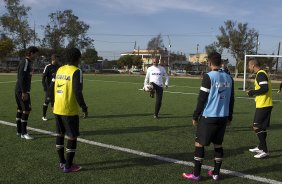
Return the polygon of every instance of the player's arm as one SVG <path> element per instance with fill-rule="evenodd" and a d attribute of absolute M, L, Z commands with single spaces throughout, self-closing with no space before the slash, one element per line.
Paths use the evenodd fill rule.
<path fill-rule="evenodd" d="M 207 102 L 209 94 L 209 91 L 211 87 L 211 82 L 209 77 L 208 74 L 204 74 L 198 98 L 198 102 L 195 110 L 193 116 L 193 120 L 198 120 L 204 109 L 205 105 Z"/>
<path fill-rule="evenodd" d="M 28 69 L 29 71 L 29 63 L 27 59 L 26 58 L 25 62 L 22 62 L 19 66 L 19 74 L 18 78 L 20 87 L 21 90 L 22 88 L 22 93 L 27 93 L 28 91 L 27 87 L 28 85 L 27 83 L 28 75 L 30 75 Z"/>
<path fill-rule="evenodd" d="M 47 80 L 48 70 L 48 66 L 49 65 L 45 66 L 43 73 L 42 80 L 42 84 L 44 91 L 47 91 Z"/>
<path fill-rule="evenodd" d="M 52 104 L 53 103 L 54 103 L 55 96 L 53 95 L 55 95 L 54 91 L 55 83 L 55 75 L 54 78 L 53 77 L 50 84 L 50 88 L 49 86 L 47 94 Z"/>
<path fill-rule="evenodd" d="M 169 77 L 165 69 L 163 67 L 163 74 L 165 78 L 165 86 L 168 87 L 169 79 Z"/>
<path fill-rule="evenodd" d="M 80 69 L 76 71 L 75 72 L 73 75 L 73 90 L 75 94 L 76 99 L 79 105 L 82 109 L 82 110 L 84 113 L 84 118 L 88 117 L 87 116 L 88 108 L 85 103 L 82 91 L 83 87 L 83 80 L 82 71 Z"/>
<path fill-rule="evenodd" d="M 148 69 L 146 74 L 144 82 L 144 86 L 148 84 L 149 84 L 150 70 L 151 69 Z"/>
<path fill-rule="evenodd" d="M 282 83 L 281 81 L 279 88 L 279 93 L 281 91 L 282 87 Z"/>
<path fill-rule="evenodd" d="M 263 72 L 259 72 L 257 75 L 256 80 L 258 84 L 261 87 L 257 90 L 251 90 L 248 92 L 248 96 L 256 96 L 261 95 L 267 93 L 269 89 L 268 86 L 268 81 L 269 83 L 267 75 Z"/>
<path fill-rule="evenodd" d="M 234 81 L 232 77 L 230 77 L 232 81 L 231 96 L 230 97 L 229 112 L 228 120 L 231 122 L 233 118 L 233 112 L 235 99 L 234 94 Z"/>

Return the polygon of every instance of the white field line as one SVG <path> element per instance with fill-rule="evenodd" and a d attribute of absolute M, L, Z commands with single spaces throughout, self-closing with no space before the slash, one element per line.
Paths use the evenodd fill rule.
<path fill-rule="evenodd" d="M 108 144 L 106 144 L 89 140 L 88 140 L 81 138 L 76 139 L 80 142 L 92 145 L 110 149 L 117 151 L 119 151 L 124 152 L 149 158 L 171 163 L 183 165 L 187 166 L 192 167 L 194 166 L 193 162 L 191 162 L 180 160 L 175 159 L 161 156 L 144 152 L 127 148 L 125 148 Z M 234 171 L 223 169 L 221 169 L 221 173 L 238 177 L 251 180 L 267 183 L 272 184 L 282 184 L 282 182 L 279 181 L 266 178 L 253 175 L 246 174 Z M 55 136 L 57 135 L 53 132 L 48 131 L 40 129 L 29 127 L 28 128 L 29 130 L 45 134 L 48 135 Z M 0 124 L 17 127 L 16 126 L 16 124 L 0 120 Z M 203 169 L 209 170 L 213 169 L 213 167 L 205 165 L 201 165 Z"/>
<path fill-rule="evenodd" d="M 0 84 L 11 83 L 16 83 L 16 81 L 4 81 L 0 82 Z M 33 82 L 31 83 L 42 81 L 40 80 L 34 80 L 30 82 Z"/>
<path fill-rule="evenodd" d="M 191 95 L 198 95 L 198 93 L 192 93 L 178 92 L 166 91 L 162 91 L 166 93 L 176 94 Z M 246 97 L 234 97 L 240 99 L 254 100 L 254 98 Z M 273 100 L 271 101 L 276 101 L 280 102 L 282 100 Z M 139 91 L 143 91 L 143 89 L 138 89 Z"/>
<path fill-rule="evenodd" d="M 140 86 L 140 83 L 129 82 L 113 81 L 96 80 L 91 80 L 85 79 L 83 80 L 90 81 L 106 82 L 111 83 L 120 83 L 135 84 L 139 84 Z M 180 92 L 164 91 L 166 93 L 176 94 L 191 95 L 198 95 L 198 93 L 190 93 Z M 254 98 L 246 97 L 234 97 L 240 99 L 254 100 Z M 173 85 L 168 87 L 181 87 L 194 88 L 198 88 L 200 87 L 195 87 L 183 86 L 179 86 Z M 0 84 L 3 83 L 14 83 L 17 81 L 7 81 L 3 82 L 0 82 Z M 39 82 L 42 80 L 33 80 L 35 81 L 31 81 L 34 82 Z M 273 100 L 275 103 L 275 101 L 280 102 L 282 101 L 280 100 Z M 142 91 L 144 90 L 142 89 L 137 89 Z"/>
<path fill-rule="evenodd" d="M 95 81 L 99 82 L 114 83 L 122 83 L 129 84 L 133 84 L 144 85 L 141 83 L 132 82 L 118 81 L 112 81 L 98 80 L 92 79 L 94 80 L 90 79 L 83 79 L 86 81 Z M 196 89 L 200 89 L 199 87 L 187 86 L 171 85 L 168 86 L 171 87 L 178 87 L 189 88 Z M 276 91 L 279 89 L 272 89 L 272 91 Z M 241 91 L 243 90 L 239 90 L 235 89 L 235 91 Z M 279 101 L 281 100 L 277 100 L 275 101 Z M 250 99 L 252 99 L 251 97 Z"/>

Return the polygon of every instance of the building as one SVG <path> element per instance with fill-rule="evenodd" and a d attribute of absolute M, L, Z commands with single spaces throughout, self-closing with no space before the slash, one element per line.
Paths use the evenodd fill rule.
<path fill-rule="evenodd" d="M 188 62 L 186 58 L 186 56 L 184 60 L 178 60 L 176 56 L 177 56 L 177 54 L 171 53 L 169 53 L 169 51 L 165 49 L 156 50 L 138 49 L 134 49 L 133 51 L 129 52 L 121 53 L 121 56 L 130 55 L 136 55 L 141 56 L 143 62 L 142 67 L 141 69 L 146 72 L 147 68 L 152 65 L 152 58 L 157 57 L 161 58 L 160 59 L 160 64 L 167 68 L 169 74 L 172 69 L 181 67 L 188 64 Z M 180 55 L 183 56 L 185 55 Z"/>
<path fill-rule="evenodd" d="M 201 64 L 206 64 L 207 60 L 207 54 L 199 53 L 201 54 L 189 54 L 188 59 L 189 62 L 193 63 L 197 62 Z"/>
<path fill-rule="evenodd" d="M 132 50 L 134 51 L 129 52 L 121 53 L 121 56 L 130 55 L 136 55 L 141 56 L 143 62 L 142 66 L 142 70 L 145 71 L 146 71 L 148 67 L 152 65 L 152 58 L 155 57 L 159 57 L 160 59 L 160 64 L 161 64 L 166 67 L 172 66 L 169 60 L 169 52 L 166 50 L 155 50 L 137 49 Z"/>

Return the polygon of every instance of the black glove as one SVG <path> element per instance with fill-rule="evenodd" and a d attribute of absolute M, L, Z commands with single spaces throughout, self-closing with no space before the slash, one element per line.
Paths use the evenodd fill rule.
<path fill-rule="evenodd" d="M 255 90 L 251 90 L 249 91 L 248 92 L 248 96 L 252 97 L 253 96 L 255 95 Z"/>
<path fill-rule="evenodd" d="M 88 112 L 87 111 L 82 113 L 82 118 L 85 119 L 88 117 Z"/>
<path fill-rule="evenodd" d="M 87 107 L 83 107 L 82 109 L 82 113 L 83 112 L 81 117 L 84 119 L 88 117 L 88 108 Z"/>

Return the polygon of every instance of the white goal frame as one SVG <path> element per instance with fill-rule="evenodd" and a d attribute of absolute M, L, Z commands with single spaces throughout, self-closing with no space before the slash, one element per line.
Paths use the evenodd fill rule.
<path fill-rule="evenodd" d="M 244 62 L 244 74 L 243 87 L 243 91 L 245 91 L 246 85 L 246 78 L 247 64 L 247 57 L 267 57 L 278 58 L 282 58 L 282 55 L 245 55 Z"/>

